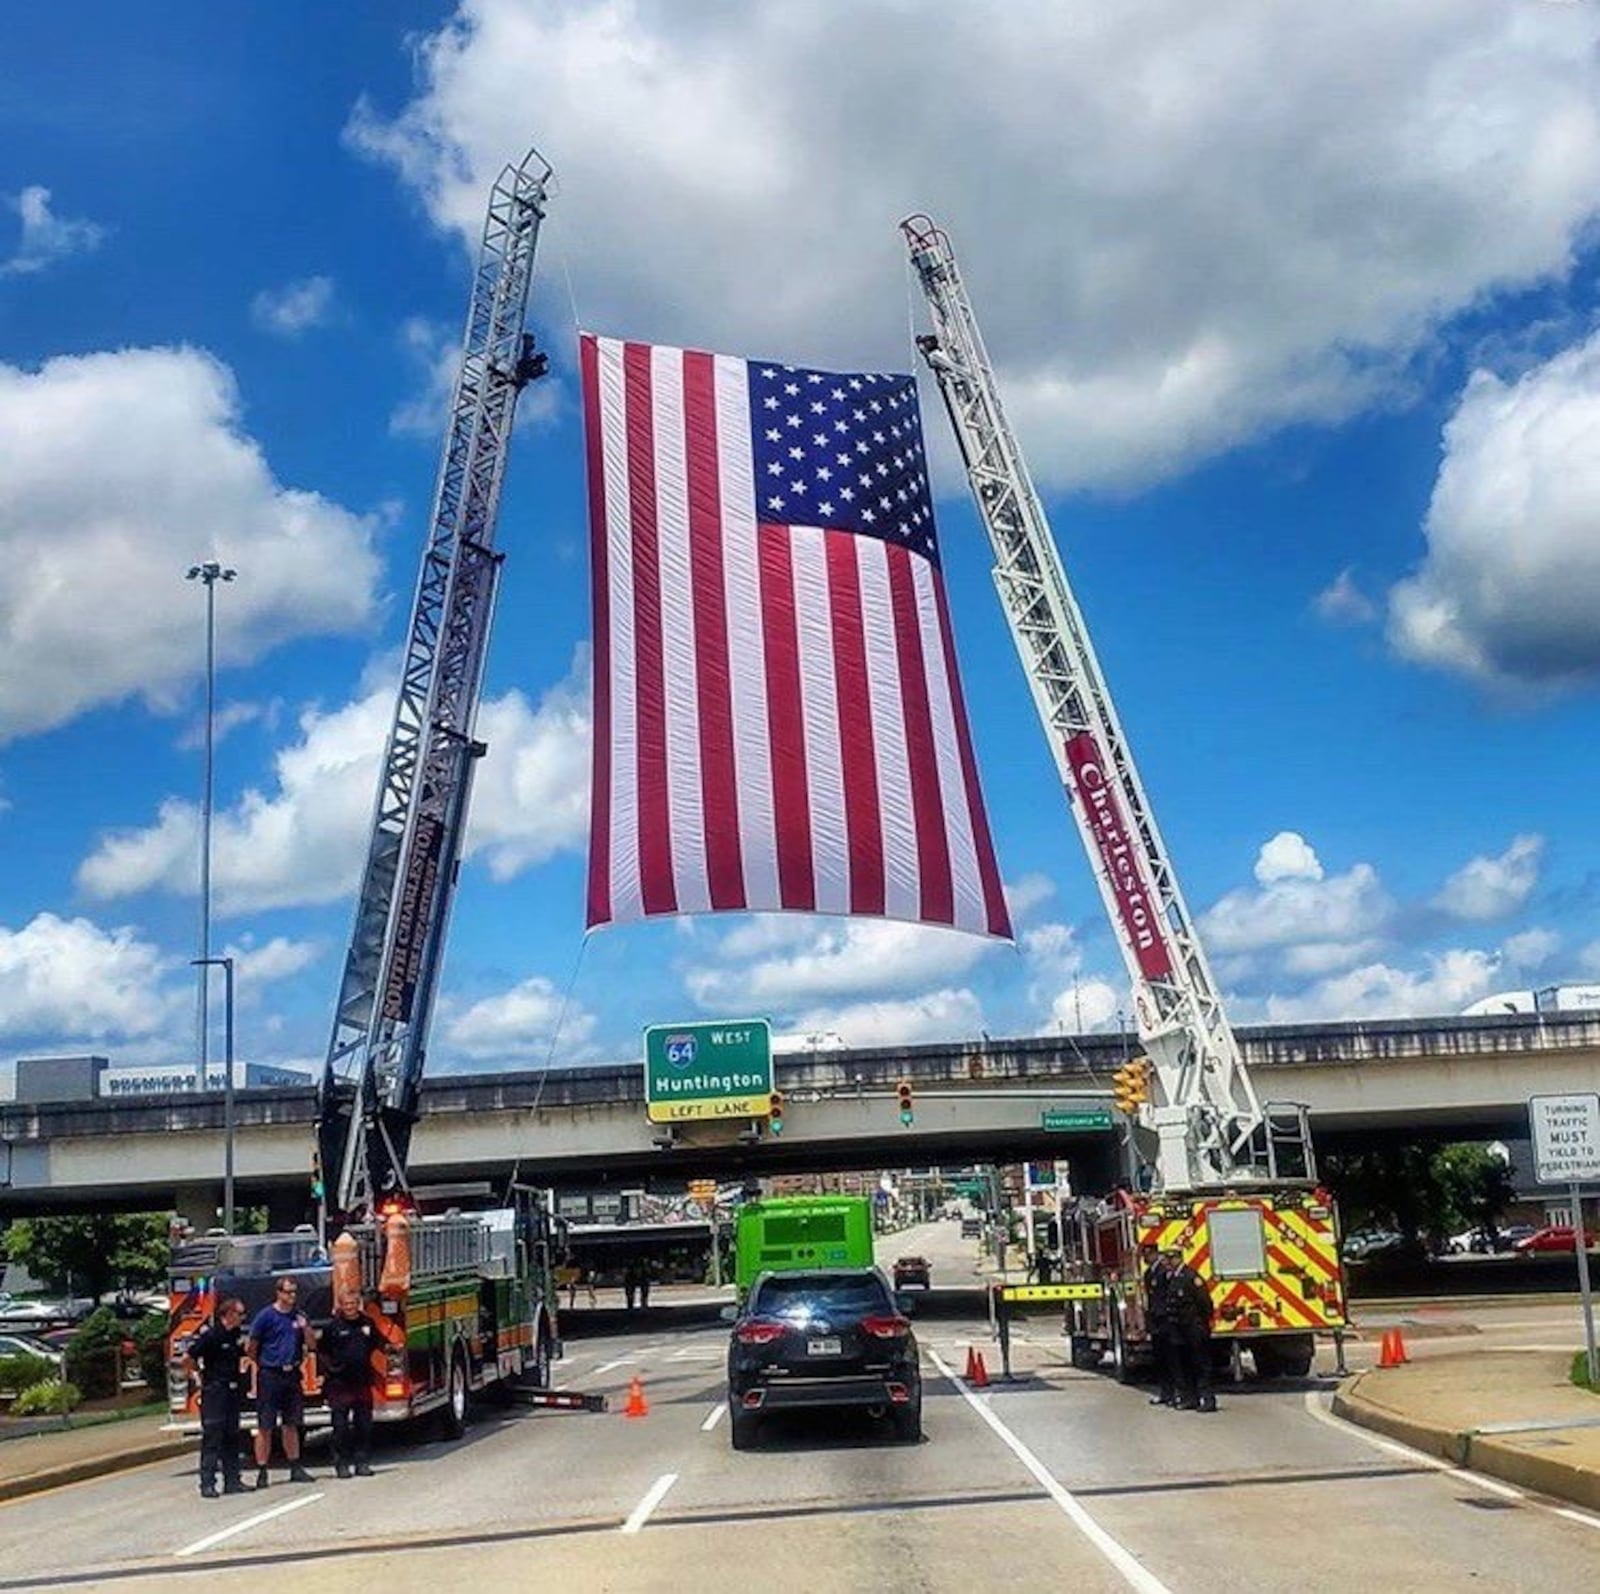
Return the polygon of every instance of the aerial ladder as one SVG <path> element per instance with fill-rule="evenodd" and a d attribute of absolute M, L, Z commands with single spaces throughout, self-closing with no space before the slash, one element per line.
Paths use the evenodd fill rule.
<path fill-rule="evenodd" d="M 532 150 L 519 165 L 505 168 L 491 193 L 392 725 L 384 755 L 369 846 L 319 1094 L 316 1182 L 321 1224 L 366 1217 L 381 1203 L 409 1200 L 407 1161 L 466 822 L 474 765 L 487 749 L 473 734 L 502 558 L 494 543 L 506 462 L 519 394 L 547 365 L 524 326 L 530 283 L 551 168 Z"/>
<path fill-rule="evenodd" d="M 1305 1107 L 1260 1103 L 1243 1060 L 1044 511 L 1004 412 L 991 365 L 948 236 L 923 214 L 901 223 L 934 330 L 916 341 L 940 387 L 977 506 L 995 556 L 994 578 L 1021 662 L 1132 983 L 1133 1009 L 1146 1058 L 1119 1071 L 1118 1103 L 1131 1113 L 1135 1142 L 1153 1155 L 1153 1190 L 1084 1204 L 1075 1276 L 1104 1292 L 1068 1305 L 1074 1361 L 1089 1367 L 1108 1349 L 1120 1374 L 1151 1353 L 1142 1290 L 1150 1252 L 1176 1246 L 1203 1275 L 1214 1302 L 1213 1336 L 1252 1351 L 1262 1373 L 1301 1373 L 1310 1367 L 1316 1331 L 1341 1332 L 1345 1322 L 1344 1284 L 1332 1203 L 1317 1182 Z"/>

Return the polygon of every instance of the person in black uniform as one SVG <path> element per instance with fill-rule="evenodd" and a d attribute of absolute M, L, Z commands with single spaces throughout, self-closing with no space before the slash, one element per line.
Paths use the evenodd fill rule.
<path fill-rule="evenodd" d="M 350 1291 L 339 1298 L 336 1315 L 320 1335 L 318 1345 L 324 1377 L 324 1393 L 332 1421 L 333 1446 L 337 1477 L 371 1476 L 370 1457 L 373 1404 L 373 1353 L 383 1343 L 375 1325 L 363 1310 L 360 1296 Z"/>
<path fill-rule="evenodd" d="M 1178 1378 L 1178 1349 L 1173 1329 L 1169 1296 L 1169 1286 L 1174 1268 L 1182 1261 L 1178 1252 L 1151 1254 L 1145 1273 L 1146 1314 L 1159 1383 L 1158 1393 L 1150 1398 L 1151 1405 L 1173 1407 L 1177 1402 Z"/>
<path fill-rule="evenodd" d="M 182 1362 L 188 1376 L 199 1379 L 202 1440 L 199 1469 L 199 1490 L 203 1498 L 218 1498 L 217 1477 L 220 1463 L 224 1495 L 249 1492 L 241 1477 L 241 1359 L 244 1348 L 242 1300 L 230 1297 L 219 1302 L 212 1321 L 191 1340 Z"/>
<path fill-rule="evenodd" d="M 1213 1308 L 1209 1290 L 1195 1270 L 1184 1263 L 1179 1252 L 1168 1253 L 1173 1263 L 1166 1284 L 1166 1300 L 1176 1353 L 1178 1408 L 1214 1412 L 1217 1408 L 1213 1391 L 1210 1334 Z"/>

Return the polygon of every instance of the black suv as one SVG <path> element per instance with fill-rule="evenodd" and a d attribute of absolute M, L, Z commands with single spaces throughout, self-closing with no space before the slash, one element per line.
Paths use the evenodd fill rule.
<path fill-rule="evenodd" d="M 884 1275 L 875 1268 L 842 1268 L 764 1274 L 757 1280 L 733 1326 L 728 1359 L 729 1403 L 733 1449 L 751 1448 L 763 1413 L 826 1407 L 858 1407 L 890 1418 L 897 1439 L 913 1443 L 921 1438 L 921 1385 L 917 1341 Z"/>

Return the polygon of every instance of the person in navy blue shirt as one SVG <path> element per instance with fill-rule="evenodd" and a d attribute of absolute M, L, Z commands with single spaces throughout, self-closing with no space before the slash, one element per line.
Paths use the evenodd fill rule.
<path fill-rule="evenodd" d="M 315 1481 L 300 1463 L 300 1427 L 303 1417 L 301 1366 L 305 1356 L 315 1349 L 317 1334 L 297 1307 L 298 1283 L 292 1276 L 281 1276 L 275 1282 L 274 1302 L 257 1313 L 250 1327 L 246 1351 L 257 1365 L 257 1423 L 254 1439 L 258 1491 L 268 1486 L 273 1431 L 281 1427 L 283 1448 L 292 1482 Z"/>

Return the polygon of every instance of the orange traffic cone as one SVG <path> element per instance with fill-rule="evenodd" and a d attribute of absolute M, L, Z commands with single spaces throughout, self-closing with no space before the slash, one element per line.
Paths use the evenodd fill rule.
<path fill-rule="evenodd" d="M 1403 1343 L 1397 1329 L 1386 1329 L 1381 1336 L 1379 1360 L 1376 1365 L 1380 1369 L 1387 1369 L 1399 1366 L 1407 1359 L 1404 1353 Z"/>
<path fill-rule="evenodd" d="M 1407 1351 L 1404 1340 L 1402 1331 L 1398 1326 L 1392 1330 L 1394 1365 L 1408 1364 L 1411 1359 Z"/>
<path fill-rule="evenodd" d="M 972 1356 L 972 1370 L 968 1376 L 972 1387 L 980 1389 L 988 1387 L 990 1381 L 981 1352 L 973 1351 Z"/>
<path fill-rule="evenodd" d="M 973 1346 L 969 1345 L 963 1377 L 969 1383 L 973 1381 L 976 1375 L 976 1352 Z"/>
<path fill-rule="evenodd" d="M 628 1418 L 641 1418 L 648 1415 L 649 1405 L 644 1394 L 641 1377 L 636 1376 L 631 1380 L 623 1415 Z"/>

